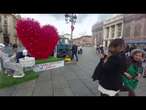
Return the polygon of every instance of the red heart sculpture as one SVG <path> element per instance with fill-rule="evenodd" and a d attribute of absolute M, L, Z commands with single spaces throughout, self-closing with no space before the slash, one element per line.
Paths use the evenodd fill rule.
<path fill-rule="evenodd" d="M 35 21 L 32 19 L 22 19 L 17 21 L 16 30 L 17 30 L 17 34 L 20 40 L 25 47 L 31 55 L 37 59 L 46 59 L 51 55 L 53 54 L 55 47 L 56 46 L 59 39 L 59 36 L 56 30 L 53 26 L 49 25 L 46 25 L 42 27 L 40 27 L 40 24 L 36 21 Z"/>

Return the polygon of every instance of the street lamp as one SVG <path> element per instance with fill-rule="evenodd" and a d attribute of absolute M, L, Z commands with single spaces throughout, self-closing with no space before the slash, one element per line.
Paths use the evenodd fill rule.
<path fill-rule="evenodd" d="M 76 14 L 65 14 L 65 19 L 66 23 L 69 23 L 70 21 L 71 25 L 71 41 L 72 43 L 72 38 L 73 34 L 74 26 L 76 22 L 77 18 Z"/>

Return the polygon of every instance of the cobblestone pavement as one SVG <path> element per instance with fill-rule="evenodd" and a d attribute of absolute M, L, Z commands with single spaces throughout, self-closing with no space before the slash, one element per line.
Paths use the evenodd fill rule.
<path fill-rule="evenodd" d="M 98 62 L 98 58 L 96 55 L 95 48 L 89 47 L 83 49 L 83 55 L 79 55 L 79 62 L 76 64 L 67 64 L 63 67 L 43 72 L 40 73 L 40 77 L 36 80 L 31 81 L 8 88 L 2 89 L 0 91 L 0 96 L 99 96 L 99 92 L 97 90 L 98 83 L 92 81 L 91 77 L 96 66 Z M 146 96 L 146 79 L 144 79 L 142 78 L 136 91 L 137 95 L 140 96 Z M 121 95 L 119 96 L 125 96 L 128 94 L 123 92 L 119 94 Z"/>

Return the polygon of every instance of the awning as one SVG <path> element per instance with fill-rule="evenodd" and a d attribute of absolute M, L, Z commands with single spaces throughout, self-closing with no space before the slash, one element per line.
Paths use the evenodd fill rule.
<path fill-rule="evenodd" d="M 146 40 L 140 41 L 131 41 L 125 40 L 126 43 L 131 44 L 146 44 Z"/>

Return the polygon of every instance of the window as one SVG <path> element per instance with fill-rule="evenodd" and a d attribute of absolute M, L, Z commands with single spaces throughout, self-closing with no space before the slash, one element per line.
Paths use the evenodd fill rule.
<path fill-rule="evenodd" d="M 141 25 L 139 24 L 138 23 L 135 27 L 134 36 L 136 37 L 140 36 L 141 32 Z"/>
<path fill-rule="evenodd" d="M 112 26 L 111 29 L 112 29 L 111 32 L 111 37 L 113 38 L 115 34 L 115 26 Z"/>
<path fill-rule="evenodd" d="M 120 37 L 121 35 L 122 28 L 122 24 L 121 23 L 117 25 L 118 27 L 117 36 Z"/>
<path fill-rule="evenodd" d="M 105 41 L 105 47 L 107 47 L 107 41 Z"/>
<path fill-rule="evenodd" d="M 110 27 L 106 28 L 106 38 L 110 37 L 109 36 L 109 28 Z"/>
<path fill-rule="evenodd" d="M 8 33 L 7 25 L 4 25 L 4 33 Z"/>
<path fill-rule="evenodd" d="M 125 28 L 124 37 L 130 37 L 130 33 L 131 29 L 130 25 L 129 25 Z"/>
<path fill-rule="evenodd" d="M 145 36 L 146 34 L 146 22 L 144 22 L 144 29 L 143 30 Z"/>

